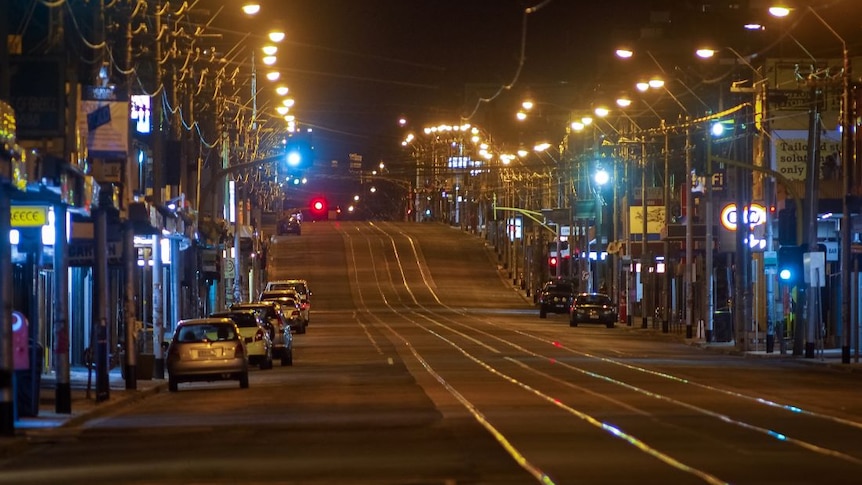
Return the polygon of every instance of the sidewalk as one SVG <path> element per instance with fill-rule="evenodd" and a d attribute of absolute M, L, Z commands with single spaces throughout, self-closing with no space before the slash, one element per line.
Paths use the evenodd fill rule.
<path fill-rule="evenodd" d="M 708 343 L 702 338 L 687 339 L 681 334 L 674 332 L 665 333 L 653 328 L 643 328 L 639 325 L 633 326 L 618 323 L 616 327 L 654 337 L 673 340 L 688 345 L 700 348 L 706 351 L 716 352 L 748 358 L 782 359 L 806 365 L 818 365 L 845 372 L 862 372 L 862 358 L 857 362 L 854 349 L 851 348 L 850 363 L 842 363 L 841 348 L 830 348 L 816 351 L 813 358 L 806 358 L 802 355 L 792 355 L 792 344 L 787 346 L 786 353 L 782 354 L 777 341 L 774 347 L 774 352 L 766 353 L 765 345 L 761 340 L 755 350 L 742 351 L 737 349 L 734 342 Z M 508 285 L 529 305 L 534 304 L 532 297 L 527 295 L 525 291 L 513 283 L 506 270 L 494 258 L 493 248 L 485 244 L 492 263 L 496 265 L 500 278 Z M 761 339 L 766 336 L 760 334 Z"/>
<path fill-rule="evenodd" d="M 19 446 L 26 445 L 28 435 L 47 429 L 74 426 L 166 389 L 168 381 L 156 379 L 146 380 L 138 379 L 136 390 L 127 390 L 125 382 L 119 369 L 114 369 L 109 372 L 110 391 L 108 399 L 98 403 L 95 400 L 95 374 L 89 376 L 88 369 L 81 367 L 75 367 L 70 372 L 71 398 L 71 414 L 56 413 L 55 389 L 56 378 L 53 373 L 43 374 L 41 378 L 38 415 L 34 417 L 20 417 L 15 423 L 16 435 L 12 437 L 0 437 L 0 457 L 7 455 Z M 89 396 L 87 392 L 89 378 L 91 378 Z"/>

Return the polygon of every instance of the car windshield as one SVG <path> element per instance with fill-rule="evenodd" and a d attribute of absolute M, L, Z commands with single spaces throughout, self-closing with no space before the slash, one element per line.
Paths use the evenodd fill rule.
<path fill-rule="evenodd" d="M 567 284 L 548 284 L 546 287 L 546 291 L 551 292 L 572 292 L 573 290 L 572 286 Z"/>
<path fill-rule="evenodd" d="M 579 295 L 576 302 L 579 304 L 586 304 L 607 305 L 611 303 L 610 298 L 605 295 Z"/>
<path fill-rule="evenodd" d="M 294 291 L 290 290 L 273 290 L 271 291 L 266 291 L 261 294 L 261 299 L 268 299 L 284 297 L 292 296 L 296 296 L 298 294 Z"/>
<path fill-rule="evenodd" d="M 237 309 L 243 309 L 252 310 L 258 315 L 265 319 L 269 320 L 279 318 L 274 307 L 270 305 L 246 306 L 241 305 L 233 308 Z"/>
<path fill-rule="evenodd" d="M 287 290 L 291 290 L 297 293 L 304 294 L 306 293 L 305 285 L 302 283 L 272 283 L 268 289 L 274 291 L 276 290 L 281 291 Z"/>
<path fill-rule="evenodd" d="M 234 326 L 226 324 L 196 324 L 182 326 L 178 329 L 175 339 L 180 342 L 189 342 L 222 341 L 234 341 L 238 339 Z"/>
<path fill-rule="evenodd" d="M 225 312 L 213 314 L 210 316 L 221 318 L 230 318 L 236 323 L 238 327 L 243 328 L 255 327 L 259 324 L 254 313 L 238 313 Z"/>

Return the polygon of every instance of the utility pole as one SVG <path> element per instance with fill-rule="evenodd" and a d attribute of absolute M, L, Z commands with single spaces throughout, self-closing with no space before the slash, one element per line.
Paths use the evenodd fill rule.
<path fill-rule="evenodd" d="M 53 325 L 54 347 L 53 351 L 56 381 L 55 388 L 55 412 L 62 414 L 71 414 L 71 395 L 69 349 L 70 343 L 68 321 L 68 247 L 65 235 L 67 234 L 66 207 L 62 204 L 55 204 L 54 208 L 55 222 L 55 235 L 53 265 Z"/>
<path fill-rule="evenodd" d="M 152 203 L 157 206 L 162 205 L 162 190 L 164 183 L 164 134 L 162 130 L 163 118 L 162 100 L 166 95 L 166 90 L 163 83 L 161 36 L 163 8 L 161 0 L 157 0 L 155 17 L 156 33 L 154 53 L 155 79 L 158 84 L 157 94 L 152 104 L 153 120 L 154 125 L 153 134 L 153 186 Z M 153 376 L 157 379 L 164 379 L 164 357 L 161 345 L 164 333 L 163 318 L 163 303 L 162 270 L 160 244 L 160 233 L 154 236 L 152 279 L 152 334 L 154 363 Z"/>
<path fill-rule="evenodd" d="M 714 223 L 713 196 L 713 174 L 712 151 L 712 140 L 708 120 L 705 124 L 706 154 L 705 197 L 706 198 L 704 215 L 705 229 L 705 241 L 704 245 L 705 255 L 705 284 L 706 302 L 704 320 L 706 342 L 712 342 L 714 338 L 714 305 L 715 301 L 714 290 L 714 240 L 713 227 Z M 695 270 L 692 268 L 693 275 Z"/>
<path fill-rule="evenodd" d="M 641 268 L 640 275 L 642 291 L 641 306 L 642 328 L 647 328 L 647 304 L 648 300 L 647 295 L 647 285 L 646 276 L 649 272 L 648 237 L 648 211 L 646 185 L 647 158 L 646 157 L 646 142 L 643 138 L 641 146 L 641 204 L 642 226 L 641 253 Z"/>
<path fill-rule="evenodd" d="M 818 205 L 820 172 L 819 168 L 820 154 L 820 87 L 812 86 L 810 93 L 811 107 L 809 111 L 808 155 L 806 190 L 806 205 L 805 210 L 808 252 L 816 252 L 818 243 Z M 817 303 L 820 290 L 818 282 L 810 281 L 806 289 L 806 303 L 807 307 L 805 335 L 798 322 L 794 330 L 794 355 L 801 354 L 804 338 L 804 358 L 814 358 L 816 338 L 816 328 L 820 323 L 819 305 Z M 800 281 L 800 285 L 805 285 L 804 281 Z"/>
<path fill-rule="evenodd" d="M 124 363 L 125 387 L 128 391 L 137 389 L 137 335 L 135 312 L 135 291 L 136 253 L 134 246 L 134 227 L 130 220 L 129 209 L 132 202 L 132 167 L 135 162 L 134 150 L 128 149 L 124 175 L 124 202 L 127 218 L 123 227 L 123 252 L 122 257 L 124 268 L 124 293 L 123 308 L 125 335 L 124 353 L 125 357 Z M 128 99 L 131 100 L 132 90 L 132 20 L 131 15 L 126 24 L 125 40 L 126 46 L 125 66 L 128 73 L 126 77 L 126 90 Z M 131 139 L 135 128 L 130 124 L 129 134 Z"/>
<path fill-rule="evenodd" d="M 662 333 L 669 333 L 669 320 L 672 313 L 671 304 L 672 300 L 671 295 L 671 280 L 672 274 L 670 260 L 670 243 L 666 236 L 663 242 L 664 268 L 665 267 L 663 278 L 663 292 L 664 296 L 663 301 L 664 310 L 662 313 Z M 670 214 L 670 210 L 671 182 L 669 178 L 670 172 L 670 161 L 669 134 L 666 126 L 664 120 L 661 120 L 661 127 L 664 132 L 664 143 L 663 152 L 664 164 L 664 181 L 663 188 L 664 210 L 664 224 L 667 231 L 671 221 Z M 688 156 L 688 138 L 686 136 L 686 156 Z"/>
<path fill-rule="evenodd" d="M 0 342 L 2 346 L 0 350 L 0 436 L 15 436 L 15 427 L 13 381 L 13 371 L 14 367 L 12 337 L 12 293 L 13 273 L 11 251 L 11 243 L 8 237 L 0 237 Z M 9 187 L 4 183 L 0 182 L 0 234 L 9 234 L 11 227 L 11 209 Z"/>

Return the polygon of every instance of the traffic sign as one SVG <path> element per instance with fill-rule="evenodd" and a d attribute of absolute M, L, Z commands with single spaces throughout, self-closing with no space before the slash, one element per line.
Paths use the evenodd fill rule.
<path fill-rule="evenodd" d="M 233 259 L 224 259 L 224 279 L 231 279 L 235 278 L 235 265 Z"/>

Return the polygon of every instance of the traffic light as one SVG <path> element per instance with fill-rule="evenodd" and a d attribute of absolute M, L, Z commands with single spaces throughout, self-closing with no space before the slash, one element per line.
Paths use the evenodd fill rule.
<path fill-rule="evenodd" d="M 786 208 L 778 211 L 778 233 L 779 243 L 781 246 L 788 245 L 793 245 L 797 244 L 797 221 L 795 208 Z"/>
<path fill-rule="evenodd" d="M 314 157 L 314 148 L 310 140 L 305 134 L 296 134 L 288 139 L 285 149 L 284 162 L 288 172 L 305 169 L 312 166 Z"/>
<path fill-rule="evenodd" d="M 803 282 L 804 271 L 803 262 L 804 246 L 790 245 L 784 245 L 779 248 L 778 255 L 778 275 L 780 280 L 785 283 L 793 285 Z"/>
<path fill-rule="evenodd" d="M 315 197 L 311 199 L 309 204 L 309 208 L 312 219 L 323 219 L 327 217 L 328 213 L 328 206 L 326 200 L 322 197 Z"/>

